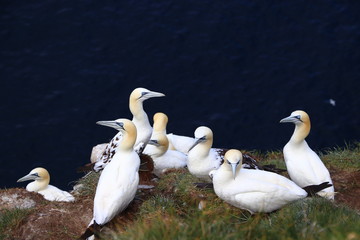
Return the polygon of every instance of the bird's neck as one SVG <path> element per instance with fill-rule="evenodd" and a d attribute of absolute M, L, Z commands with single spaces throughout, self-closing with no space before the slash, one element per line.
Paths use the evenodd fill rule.
<path fill-rule="evenodd" d="M 156 121 L 158 122 L 154 122 L 153 128 L 153 132 L 166 134 L 166 124 L 162 122 Z"/>
<path fill-rule="evenodd" d="M 118 145 L 118 149 L 124 152 L 124 151 L 129 152 L 133 151 L 134 143 L 135 145 L 136 138 L 137 132 L 136 134 L 136 129 L 131 129 L 124 133 L 123 132 L 123 137 L 122 141 Z"/>
<path fill-rule="evenodd" d="M 143 118 L 146 118 L 147 120 L 147 115 L 144 110 L 142 101 L 140 101 L 136 99 L 130 99 L 129 104 L 129 108 L 131 112 L 133 115 L 133 117 L 139 120 Z"/>
<path fill-rule="evenodd" d="M 48 185 L 50 181 L 50 179 L 43 179 L 41 180 L 36 180 L 28 184 L 26 188 L 28 191 L 32 191 L 37 192 L 45 189 Z"/>
<path fill-rule="evenodd" d="M 300 125 L 295 125 L 295 129 L 292 136 L 290 140 L 290 142 L 294 144 L 298 144 L 302 143 L 309 134 L 310 130 L 310 125 L 309 123 L 305 123 Z"/>
<path fill-rule="evenodd" d="M 226 184 L 230 181 L 233 181 L 234 179 L 231 168 L 230 169 L 229 167 L 224 165 L 221 165 L 218 171 L 219 171 L 219 174 L 217 176 L 217 182 L 224 184 Z"/>
<path fill-rule="evenodd" d="M 196 151 L 198 156 L 200 156 L 205 157 L 209 155 L 210 150 L 212 146 L 212 141 L 213 143 L 212 139 L 209 139 L 205 142 L 199 143 L 196 147 Z"/>
<path fill-rule="evenodd" d="M 164 155 L 167 150 L 168 149 L 164 146 L 161 146 L 157 148 L 157 150 L 154 155 L 156 157 L 160 157 Z"/>

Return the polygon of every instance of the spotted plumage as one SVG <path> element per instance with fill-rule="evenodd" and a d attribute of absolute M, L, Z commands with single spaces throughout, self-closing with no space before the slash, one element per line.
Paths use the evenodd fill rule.
<path fill-rule="evenodd" d="M 146 113 L 143 108 L 143 101 L 155 97 L 161 97 L 166 95 L 156 92 L 154 92 L 144 88 L 137 88 L 130 94 L 129 101 L 129 107 L 133 117 L 132 121 L 135 125 L 137 129 L 137 138 L 134 146 L 134 150 L 140 155 L 150 139 L 152 131 L 152 128 L 149 122 L 148 117 Z M 93 169 L 97 172 L 104 169 L 104 168 L 111 160 L 116 152 L 119 143 L 122 139 L 122 134 L 123 133 L 119 132 L 112 138 L 110 142 L 106 145 L 105 149 L 100 158 L 98 158 Z M 97 123 L 101 125 L 101 121 Z"/>

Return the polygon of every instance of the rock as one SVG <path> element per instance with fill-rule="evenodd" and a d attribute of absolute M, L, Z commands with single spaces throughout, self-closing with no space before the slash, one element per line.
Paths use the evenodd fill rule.
<path fill-rule="evenodd" d="M 32 192 L 28 192 L 26 189 L 18 188 L 11 188 L 13 189 L 8 189 L 0 190 L 0 210 L 7 209 L 15 209 L 13 208 L 27 209 L 35 207 L 39 202 L 43 202 L 44 200 L 42 196 L 40 194 Z"/>

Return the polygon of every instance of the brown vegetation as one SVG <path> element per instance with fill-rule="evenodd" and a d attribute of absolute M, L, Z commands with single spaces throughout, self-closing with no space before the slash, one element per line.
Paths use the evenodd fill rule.
<path fill-rule="evenodd" d="M 44 200 L 42 196 L 36 193 L 32 193 L 28 192 L 24 189 L 15 188 L 15 189 L 0 190 L 0 213 L 5 209 L 10 209 L 19 206 L 24 206 L 24 200 L 36 203 L 32 205 L 33 210 L 29 214 L 16 229 L 11 229 L 11 239 L 21 239 L 26 240 L 35 239 L 39 240 L 46 239 L 75 239 L 83 233 L 92 218 L 93 196 L 76 196 L 76 201 L 71 203 L 65 202 L 51 202 Z M 357 198 L 360 196 L 360 171 L 353 171 L 349 172 L 342 170 L 330 169 L 337 193 L 336 198 L 336 203 L 341 203 L 360 211 L 360 203 Z M 112 222 L 105 227 L 104 232 L 110 232 L 116 225 L 116 231 L 120 231 L 119 226 L 124 227 L 132 222 L 143 200 L 147 199 L 157 191 L 153 189 L 140 189 L 135 200 L 129 206 L 127 210 L 122 213 Z M 150 184 L 154 185 L 154 182 L 143 182 L 142 184 Z M 171 192 L 164 192 L 164 194 L 174 194 Z M 14 200 L 10 202 L 11 196 Z M 179 170 L 179 174 L 183 173 Z"/>

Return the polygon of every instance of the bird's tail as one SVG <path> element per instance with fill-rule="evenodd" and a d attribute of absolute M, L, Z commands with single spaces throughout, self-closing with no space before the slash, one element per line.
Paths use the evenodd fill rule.
<path fill-rule="evenodd" d="M 317 192 L 318 192 L 324 189 L 332 186 L 333 185 L 328 182 L 323 182 L 323 183 L 316 185 L 310 185 L 303 188 L 308 194 L 309 197 L 315 196 Z"/>
<path fill-rule="evenodd" d="M 77 240 L 86 240 L 94 235 L 95 237 L 99 237 L 99 234 L 101 229 L 101 225 L 97 224 L 96 221 L 93 221 L 93 224 L 89 225 L 85 231 Z"/>

